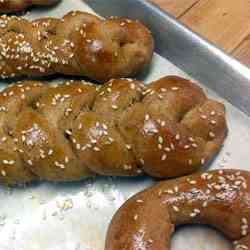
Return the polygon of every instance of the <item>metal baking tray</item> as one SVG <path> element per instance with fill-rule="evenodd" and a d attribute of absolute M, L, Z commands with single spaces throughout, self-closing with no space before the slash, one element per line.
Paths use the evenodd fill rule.
<path fill-rule="evenodd" d="M 149 82 L 165 75 L 174 74 L 193 79 L 204 88 L 211 97 L 220 100 L 226 105 L 229 130 L 228 136 L 219 154 L 208 167 L 210 169 L 231 167 L 229 168 L 249 169 L 250 156 L 249 152 L 250 146 L 250 70 L 208 42 L 192 32 L 173 18 L 145 0 L 65 0 L 54 8 L 42 9 L 34 9 L 25 15 L 29 18 L 48 16 L 61 16 L 69 10 L 78 9 L 92 12 L 91 8 L 101 16 L 125 16 L 140 20 L 150 28 L 156 41 L 156 51 L 150 69 L 137 77 L 143 81 Z M 154 180 L 148 177 L 132 178 L 116 178 L 100 177 L 75 183 L 62 184 L 42 182 L 32 184 L 25 187 L 18 187 L 11 189 L 0 187 L 0 250 L 103 250 L 106 231 L 109 223 L 114 213 L 130 196 L 152 184 Z M 178 229 L 173 238 L 171 249 L 176 250 L 227 250 L 231 249 L 227 240 L 218 232 L 210 228 L 199 226 L 189 226 Z M 1 81 L 1 87 L 5 82 Z"/>

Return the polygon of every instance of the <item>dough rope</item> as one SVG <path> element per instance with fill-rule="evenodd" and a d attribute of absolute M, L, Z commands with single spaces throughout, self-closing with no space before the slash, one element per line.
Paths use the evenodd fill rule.
<path fill-rule="evenodd" d="M 61 19 L 51 18 L 42 18 L 31 22 L 20 17 L 4 15 L 0 17 L 0 77 L 5 78 L 21 76 L 44 76 L 59 73 L 69 75 L 74 75 L 85 76 L 98 81 L 104 81 L 114 78 L 133 76 L 142 70 L 151 61 L 153 50 L 153 39 L 148 29 L 137 21 L 121 18 L 112 18 L 105 20 L 93 15 L 84 12 L 76 11 L 69 13 Z"/>
<path fill-rule="evenodd" d="M 73 81 L 55 86 L 43 84 L 36 82 L 21 82 L 5 89 L 0 95 L 0 183 L 8 184 L 23 183 L 38 179 L 53 181 L 75 181 L 94 175 L 133 176 L 145 174 L 161 178 L 169 178 L 192 173 L 208 162 L 219 150 L 224 140 L 227 131 L 224 105 L 218 102 L 207 98 L 201 88 L 189 81 L 175 76 L 169 76 L 154 82 L 147 86 L 140 82 L 127 79 L 111 80 L 102 86 L 93 85 L 89 83 L 78 81 Z"/>
<path fill-rule="evenodd" d="M 143 246 L 143 249 L 160 250 L 170 249 L 170 239 L 176 226 L 183 224 L 201 224 L 210 225 L 216 228 L 222 232 L 233 242 L 234 250 L 246 250 L 250 249 L 250 236 L 249 232 L 250 210 L 249 198 L 250 194 L 250 173 L 246 171 L 236 170 L 217 170 L 184 177 L 178 179 L 162 182 L 130 198 L 118 211 L 113 218 L 108 231 L 105 250 L 112 250 L 127 249 L 125 250 L 139 249 L 139 246 Z"/>

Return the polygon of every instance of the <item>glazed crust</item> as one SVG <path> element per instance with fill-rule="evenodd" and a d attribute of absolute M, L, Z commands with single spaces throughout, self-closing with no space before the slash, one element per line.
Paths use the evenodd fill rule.
<path fill-rule="evenodd" d="M 217 170 L 193 175 L 169 181 L 162 182 L 136 195 L 128 200 L 118 211 L 113 218 L 108 231 L 105 250 L 139 250 L 142 245 L 143 249 L 158 250 L 170 249 L 170 239 L 177 225 L 186 224 L 200 224 L 211 225 L 224 233 L 233 242 L 235 250 L 245 250 L 250 249 L 250 240 L 248 223 L 250 220 L 250 206 L 249 202 L 250 188 L 250 173 L 246 171 L 232 170 Z"/>
<path fill-rule="evenodd" d="M 133 76 L 138 73 L 151 61 L 154 45 L 153 39 L 148 29 L 139 22 L 121 18 L 112 18 L 105 20 L 93 15 L 84 12 L 77 11 L 66 14 L 62 19 L 50 18 L 42 18 L 31 22 L 19 17 L 5 15 L 0 17 L 0 77 L 5 78 L 28 75 L 29 76 L 41 76 L 59 73 L 69 75 L 74 75 L 85 76 L 98 81 L 104 81 L 114 78 Z"/>
<path fill-rule="evenodd" d="M 37 178 L 53 181 L 74 181 L 93 175 L 134 176 L 145 174 L 155 177 L 166 178 L 179 176 L 194 172 L 209 161 L 220 149 L 226 134 L 225 108 L 222 104 L 207 98 L 201 88 L 189 81 L 178 77 L 170 76 L 161 79 L 147 86 L 140 82 L 128 79 L 111 80 L 102 86 L 93 85 L 89 83 L 73 81 L 55 86 L 42 84 L 38 82 L 23 82 L 6 88 L 0 95 L 0 182 L 6 184 L 13 184 L 21 182 L 28 182 Z"/>
<path fill-rule="evenodd" d="M 0 13 L 11 13 L 20 11 L 24 10 L 28 7 L 32 5 L 41 5 L 39 6 L 46 5 L 52 5 L 58 2 L 60 0 L 1 0 L 0 3 Z"/>

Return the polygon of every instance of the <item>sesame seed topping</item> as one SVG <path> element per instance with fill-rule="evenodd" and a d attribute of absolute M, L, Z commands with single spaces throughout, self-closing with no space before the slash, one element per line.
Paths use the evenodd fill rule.
<path fill-rule="evenodd" d="M 137 199 L 136 202 L 139 203 L 143 203 L 144 201 L 140 199 Z"/>
<path fill-rule="evenodd" d="M 179 212 L 180 211 L 178 207 L 174 205 L 172 207 L 175 212 Z"/>
<path fill-rule="evenodd" d="M 165 161 L 167 159 L 167 155 L 165 154 L 164 153 L 161 157 L 161 161 Z"/>
<path fill-rule="evenodd" d="M 110 106 L 113 108 L 111 109 L 117 110 L 119 108 L 117 107 L 119 106 L 115 105 Z"/>
<path fill-rule="evenodd" d="M 180 134 L 176 134 L 175 138 L 177 141 L 180 140 Z"/>
<path fill-rule="evenodd" d="M 172 87 L 171 90 L 175 91 L 179 90 L 179 87 Z"/>
<path fill-rule="evenodd" d="M 159 136 L 158 139 L 158 141 L 161 145 L 163 142 L 163 137 Z"/>
<path fill-rule="evenodd" d="M 5 177 L 7 176 L 5 175 L 7 175 L 5 170 L 1 170 L 1 175 Z"/>

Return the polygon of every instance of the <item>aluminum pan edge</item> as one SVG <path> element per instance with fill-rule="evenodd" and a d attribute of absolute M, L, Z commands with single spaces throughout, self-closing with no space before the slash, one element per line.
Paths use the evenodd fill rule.
<path fill-rule="evenodd" d="M 134 19 L 138 19 L 148 26 L 152 32 L 156 42 L 156 52 L 167 59 L 194 78 L 216 92 L 225 99 L 245 113 L 250 117 L 250 70 L 233 58 L 212 44 L 193 32 L 184 25 L 179 23 L 175 18 L 159 9 L 158 7 L 145 0 L 85 0 L 95 11 L 103 16 L 109 16 L 113 15 L 120 16 L 126 16 Z"/>

